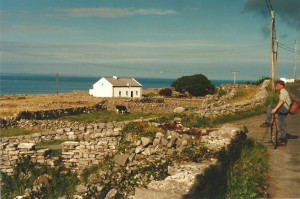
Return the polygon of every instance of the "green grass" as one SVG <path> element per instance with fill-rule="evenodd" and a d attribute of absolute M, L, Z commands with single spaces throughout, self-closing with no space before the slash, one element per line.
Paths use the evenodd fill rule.
<path fill-rule="evenodd" d="M 67 141 L 72 141 L 70 140 L 51 140 L 49 141 L 45 141 L 39 142 L 36 144 L 36 148 L 41 149 L 50 147 L 54 145 L 59 145 L 64 142 Z"/>
<path fill-rule="evenodd" d="M 8 137 L 17 136 L 26 135 L 33 134 L 38 132 L 42 132 L 38 130 L 30 130 L 18 128 L 11 128 L 5 129 L 1 128 L 0 131 L 1 131 L 1 135 L 0 137 Z"/>
<path fill-rule="evenodd" d="M 266 111 L 266 106 L 258 106 L 250 110 L 242 111 L 237 111 L 236 113 L 232 114 L 230 114 L 218 116 L 212 120 L 212 124 L 213 126 L 219 124 L 225 123 L 238 120 L 247 118 L 262 114 Z"/>
<path fill-rule="evenodd" d="M 62 150 L 60 144 L 68 140 L 52 140 L 50 141 L 44 141 L 36 143 L 36 148 L 37 150 L 42 149 L 46 149 L 46 148 L 50 149 L 48 155 L 52 156 L 53 157 L 60 157 L 62 154 Z"/>
<path fill-rule="evenodd" d="M 68 116 L 60 118 L 61 120 L 74 121 L 85 123 L 90 123 L 94 122 L 103 123 L 114 121 L 118 122 L 123 121 L 138 119 L 142 118 L 141 117 L 145 118 L 149 118 L 158 116 L 158 114 L 151 113 L 147 113 L 143 112 L 143 113 L 138 112 L 134 112 L 125 114 L 116 113 L 115 111 L 104 110 L 104 111 L 95 112 L 91 113 L 87 113 L 73 116 Z"/>
<path fill-rule="evenodd" d="M 242 149 L 240 158 L 230 166 L 228 173 L 227 184 L 227 198 L 267 198 L 268 180 L 268 159 L 267 148 L 262 144 L 249 138 Z"/>

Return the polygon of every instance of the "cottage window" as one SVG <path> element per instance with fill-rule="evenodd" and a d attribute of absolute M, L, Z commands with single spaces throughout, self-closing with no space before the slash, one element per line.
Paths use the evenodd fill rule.
<path fill-rule="evenodd" d="M 119 91 L 119 96 L 121 96 L 121 91 Z"/>
<path fill-rule="evenodd" d="M 126 91 L 126 95 L 128 98 L 128 91 Z"/>
<path fill-rule="evenodd" d="M 138 91 L 136 91 L 136 96 L 138 96 Z"/>

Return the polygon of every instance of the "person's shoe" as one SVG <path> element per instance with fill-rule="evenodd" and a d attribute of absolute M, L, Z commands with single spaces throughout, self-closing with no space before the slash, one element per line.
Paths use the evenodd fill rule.
<path fill-rule="evenodd" d="M 285 140 L 281 138 L 279 138 L 278 143 L 279 146 L 286 146 L 287 144 L 287 140 Z"/>
<path fill-rule="evenodd" d="M 260 127 L 269 127 L 270 125 L 270 123 L 265 122 L 261 124 Z"/>

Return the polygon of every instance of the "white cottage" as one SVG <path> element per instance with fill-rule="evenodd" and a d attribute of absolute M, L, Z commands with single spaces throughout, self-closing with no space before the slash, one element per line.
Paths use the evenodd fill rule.
<path fill-rule="evenodd" d="M 104 77 L 102 78 L 94 84 L 92 89 L 89 89 L 89 94 L 94 96 L 97 97 L 141 97 L 142 93 L 142 85 L 133 78 L 120 78 L 116 76 L 110 77 L 112 78 Z"/>

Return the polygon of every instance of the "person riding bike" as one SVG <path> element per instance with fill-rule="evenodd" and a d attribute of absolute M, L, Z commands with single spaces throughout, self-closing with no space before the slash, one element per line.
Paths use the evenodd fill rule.
<path fill-rule="evenodd" d="M 288 92 L 285 88 L 285 82 L 280 80 L 275 82 L 276 87 L 275 88 L 279 93 L 279 100 L 277 104 L 270 104 L 268 107 L 267 112 L 265 118 L 265 122 L 259 126 L 264 127 L 269 127 L 271 122 L 272 116 L 272 114 L 274 114 L 278 113 L 278 117 L 279 125 L 281 133 L 281 138 L 279 138 L 279 144 L 283 144 L 286 145 L 287 141 L 287 135 L 286 120 L 286 116 L 287 116 L 289 112 L 289 108 L 291 104 L 291 100 Z"/>

